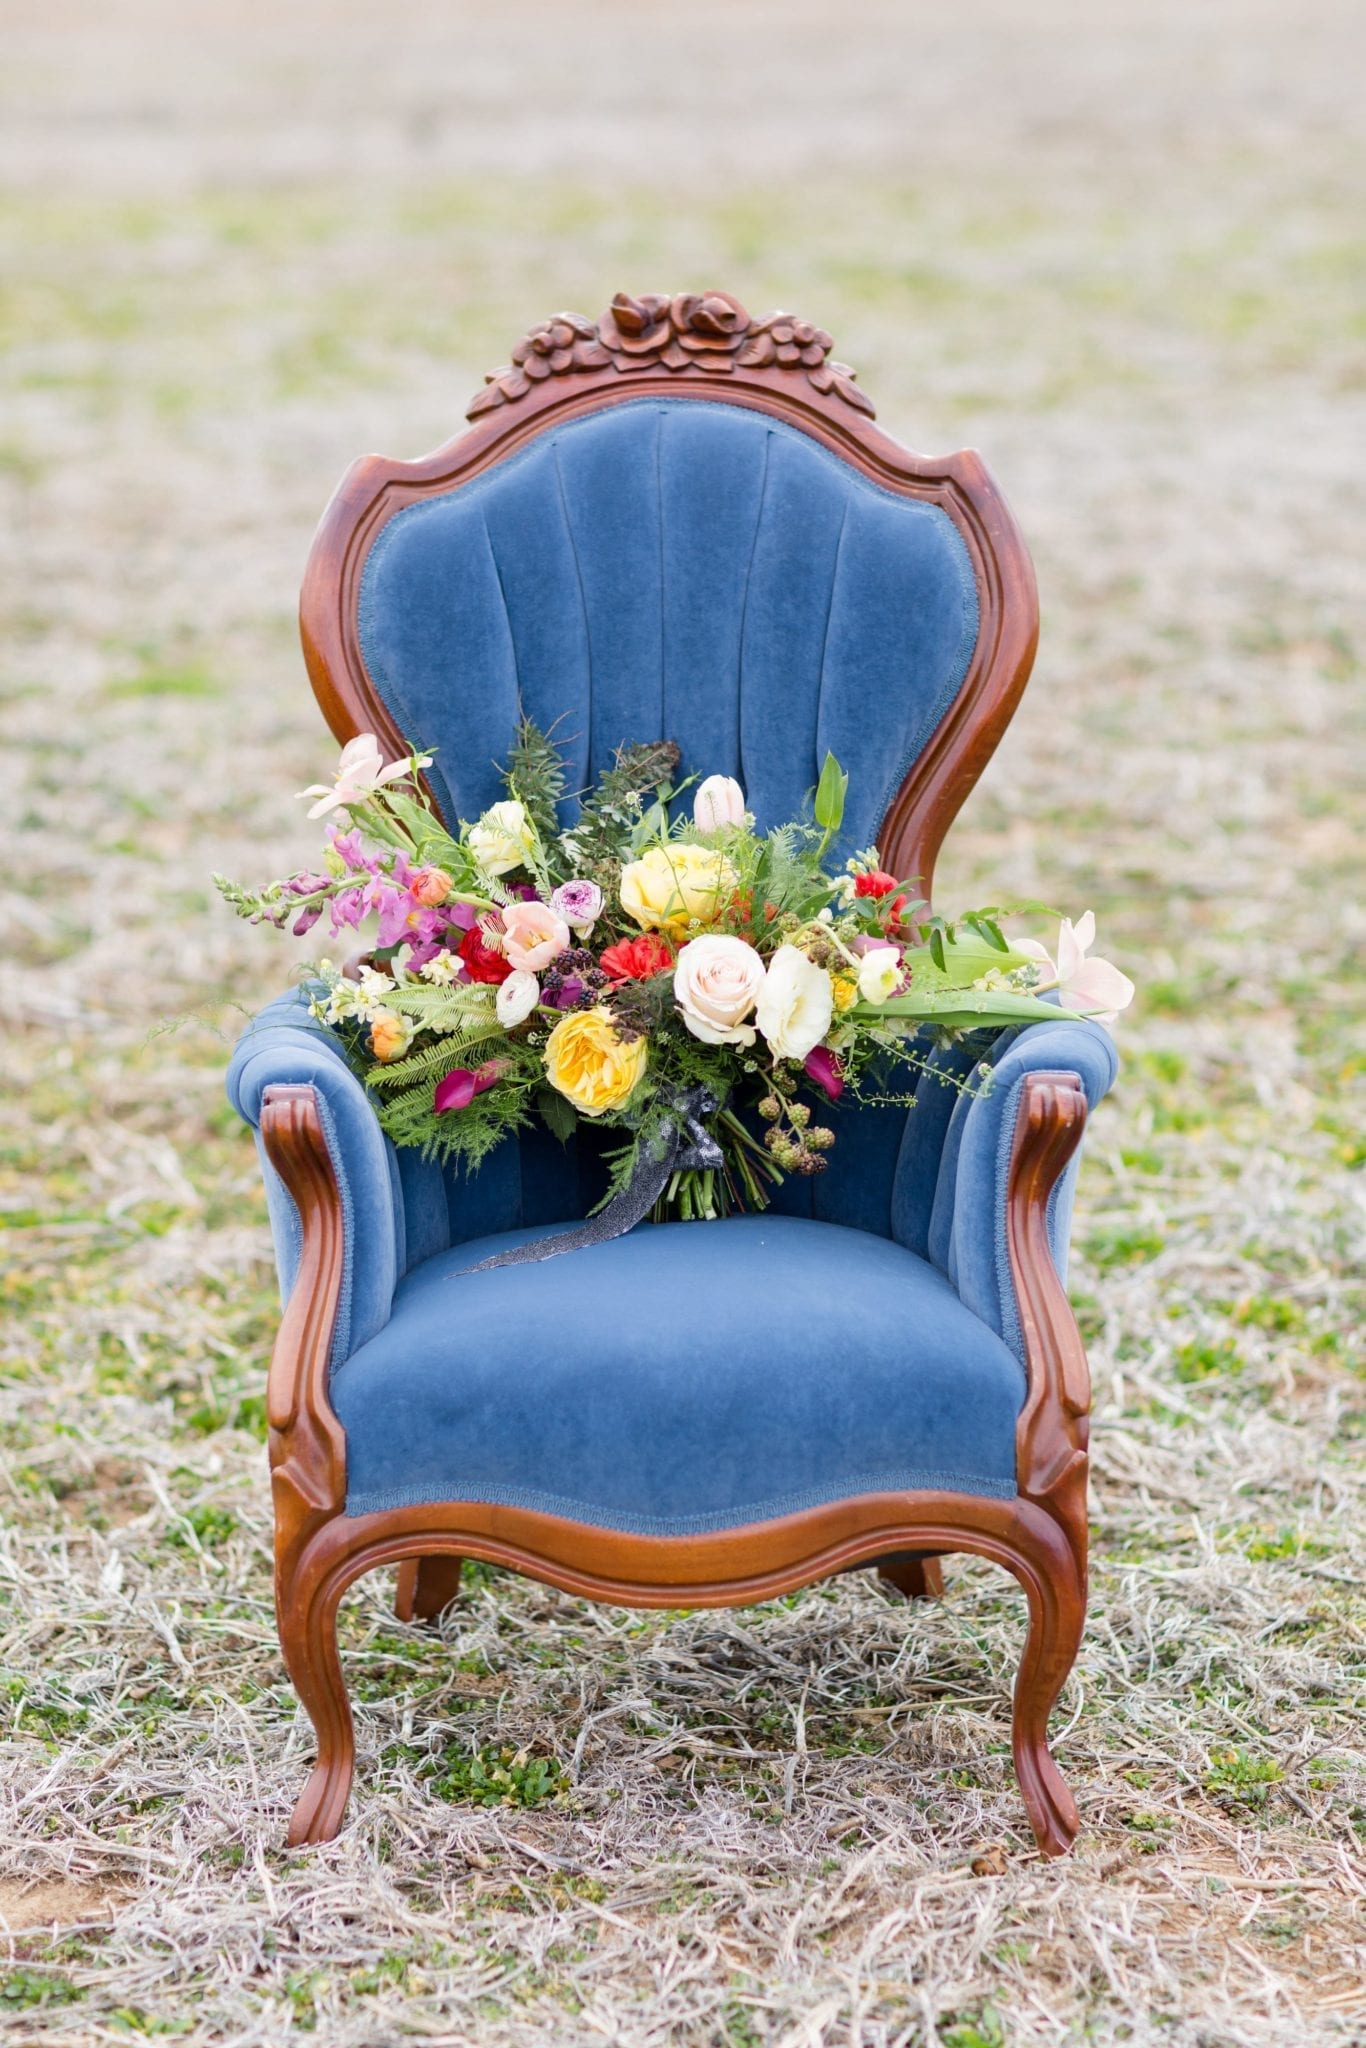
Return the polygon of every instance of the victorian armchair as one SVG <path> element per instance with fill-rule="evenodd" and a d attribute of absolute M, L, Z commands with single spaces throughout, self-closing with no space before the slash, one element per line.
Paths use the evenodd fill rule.
<path fill-rule="evenodd" d="M 652 1226 L 545 1263 L 462 1272 L 496 1250 L 586 1212 L 599 1188 L 591 1133 L 563 1147 L 543 1131 L 508 1140 L 471 1179 L 393 1149 L 336 1044 L 296 993 L 271 1005 L 238 1042 L 228 1090 L 259 1138 L 285 1307 L 268 1381 L 280 1640 L 289 1672 L 317 1733 L 317 1762 L 289 1827 L 291 1843 L 327 1840 L 342 1824 L 355 1747 L 334 1622 L 342 1594 L 366 1570 L 397 1564 L 399 1615 L 433 1617 L 458 1593 L 461 1558 L 485 1559 L 598 1601 L 669 1608 L 756 1602 L 861 1565 L 910 1596 L 938 1593 L 941 1554 L 972 1551 L 1006 1566 L 1026 1591 L 1029 1625 L 1014 1695 L 1012 1750 L 1039 1846 L 1060 1855 L 1075 1837 L 1077 1810 L 1047 1747 L 1047 1719 L 1079 1646 L 1086 1592 L 1087 1364 L 1062 1280 L 1079 1140 L 1116 1067 L 1109 1036 L 1092 1023 L 1033 1024 L 995 1039 L 992 1086 L 967 1096 L 924 1077 L 914 1106 L 835 1112 L 839 1139 L 822 1178 L 786 1183 L 764 1216 Z M 738 775 L 761 825 L 796 814 L 827 747 L 852 771 L 844 850 L 878 841 L 887 867 L 928 887 L 940 841 L 1010 719 L 1034 657 L 1037 617 L 1033 572 L 1015 524 L 976 454 L 920 459 L 871 425 L 872 406 L 823 333 L 784 314 L 754 321 L 726 294 L 618 300 L 598 323 L 563 314 L 528 335 L 469 407 L 470 430 L 420 462 L 358 461 L 325 514 L 305 576 L 301 627 L 313 688 L 338 739 L 372 730 L 395 759 L 415 742 L 436 751 L 427 786 L 448 822 L 489 804 L 519 709 L 570 740 L 572 782 L 586 784 L 623 741 L 676 739 L 687 769 Z M 698 1354 L 666 1316 L 643 1344 L 593 1313 L 593 1303 L 636 1293 L 716 1310 L 726 1341 Z"/>

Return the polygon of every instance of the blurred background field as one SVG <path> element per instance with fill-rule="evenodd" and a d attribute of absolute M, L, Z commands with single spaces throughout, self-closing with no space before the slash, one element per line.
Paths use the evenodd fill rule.
<path fill-rule="evenodd" d="M 1272 2043 L 1362 2041 L 1363 1647 L 1360 1316 L 1363 649 L 1366 645 L 1366 248 L 1359 90 L 1366 32 L 1351 5 L 970 0 L 935 13 L 885 0 L 563 5 L 165 5 L 8 2 L 0 93 L 0 707 L 6 759 L 0 1416 L 0 1773 L 0 2005 L 17 2039 L 77 2043 L 164 2032 L 205 2041 L 814 2044 Z M 1005 1578 L 962 1560 L 938 1609 L 894 1607 L 863 1574 L 751 1613 L 650 1618 L 602 1611 L 479 1568 L 439 1639 L 395 1624 L 374 1579 L 348 1611 L 362 1757 L 349 1831 L 323 1852 L 279 1848 L 311 1743 L 273 1647 L 262 1391 L 276 1302 L 253 1150 L 221 1099 L 221 1069 L 240 1021 L 289 978 L 288 948 L 231 920 L 207 875 L 272 875 L 314 843 L 293 795 L 333 757 L 298 656 L 292 610 L 314 520 L 355 453 L 417 454 L 457 430 L 469 395 L 529 323 L 562 305 L 596 315 L 614 292 L 716 285 L 827 325 L 892 433 L 923 450 L 979 445 L 1019 515 L 1039 565 L 1044 630 L 1036 676 L 998 758 L 947 844 L 939 907 L 1005 894 L 1095 908 L 1105 950 L 1140 981 L 1118 1092 L 1095 1120 L 1082 1181 L 1073 1282 L 1096 1377 L 1093 1622 L 1056 1723 L 1085 1828 L 1070 1864 L 1037 1861 L 1008 1766 L 1008 1697 L 1021 1605 Z"/>

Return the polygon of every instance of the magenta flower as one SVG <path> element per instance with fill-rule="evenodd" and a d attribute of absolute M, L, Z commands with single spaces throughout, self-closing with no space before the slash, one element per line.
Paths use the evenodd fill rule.
<path fill-rule="evenodd" d="M 351 872 L 376 874 L 380 866 L 380 858 L 366 854 L 359 831 L 354 829 L 344 834 L 333 827 L 330 835 L 332 848 Z"/>
<path fill-rule="evenodd" d="M 804 1070 L 809 1078 L 823 1089 L 831 1101 L 837 1101 L 844 1091 L 844 1080 L 836 1054 L 827 1047 L 819 1044 L 805 1056 Z"/>
<path fill-rule="evenodd" d="M 452 1070 L 436 1085 L 433 1101 L 434 1110 L 437 1114 L 463 1110 L 479 1094 L 494 1086 L 504 1070 L 506 1062 L 491 1060 L 476 1069 L 458 1068 Z"/>

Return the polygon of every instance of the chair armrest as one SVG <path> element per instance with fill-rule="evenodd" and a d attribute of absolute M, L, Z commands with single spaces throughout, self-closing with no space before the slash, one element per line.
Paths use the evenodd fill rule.
<path fill-rule="evenodd" d="M 299 1267 L 302 1239 L 298 1207 L 271 1162 L 260 1134 L 265 1091 L 281 1085 L 310 1086 L 340 1198 L 343 1223 L 343 1271 L 331 1348 L 332 1364 L 340 1363 L 388 1322 L 395 1287 L 407 1264 L 403 1189 L 394 1147 L 380 1127 L 374 1106 L 349 1066 L 336 1037 L 309 1015 L 307 995 L 299 989 L 267 1006 L 245 1029 L 234 1050 L 226 1083 L 229 1100 L 254 1131 L 265 1183 L 282 1298 L 289 1302 Z"/>
<path fill-rule="evenodd" d="M 959 1100 L 944 1141 L 929 1237 L 930 1258 L 944 1270 L 966 1306 L 1002 1336 L 1023 1362 L 1027 1350 L 1008 1246 L 1007 1207 L 1012 1155 L 1027 1078 L 1032 1075 L 1076 1076 L 1091 1111 L 1109 1091 L 1119 1066 L 1110 1034 L 1094 1023 L 1061 1021 L 1030 1025 L 999 1037 L 992 1050 L 993 1082 L 988 1092 Z M 1074 1149 L 1047 1196 L 1047 1242 L 1059 1280 L 1065 1281 L 1068 1240 L 1078 1165 Z"/>

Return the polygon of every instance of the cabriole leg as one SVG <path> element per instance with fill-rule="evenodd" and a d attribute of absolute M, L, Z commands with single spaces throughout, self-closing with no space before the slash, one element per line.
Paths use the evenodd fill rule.
<path fill-rule="evenodd" d="M 1040 1851 L 1051 1858 L 1068 1853 L 1080 1826 L 1076 1804 L 1052 1756 L 1047 1739 L 1048 1718 L 1075 1661 L 1085 1619 L 1085 1589 L 1071 1551 L 1065 1553 L 1069 1570 L 1045 1574 L 1012 1566 L 1026 1592 L 1029 1604 L 1029 1627 L 1013 1697 L 1012 1746 L 1017 1777 Z"/>
<path fill-rule="evenodd" d="M 355 1756 L 354 1728 L 337 1644 L 336 1617 L 344 1582 L 339 1574 L 319 1579 L 298 1568 L 287 1578 L 282 1574 L 277 1594 L 280 1641 L 289 1675 L 313 1726 L 317 1741 L 317 1761 L 291 1817 L 287 1838 L 290 1847 L 331 1840 L 341 1827 L 353 1775 Z"/>

